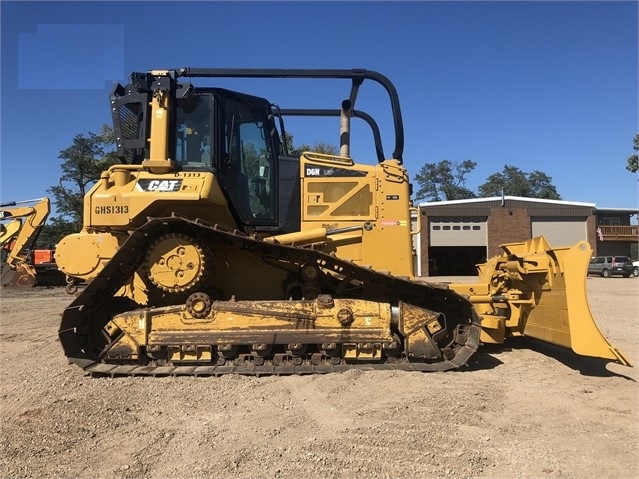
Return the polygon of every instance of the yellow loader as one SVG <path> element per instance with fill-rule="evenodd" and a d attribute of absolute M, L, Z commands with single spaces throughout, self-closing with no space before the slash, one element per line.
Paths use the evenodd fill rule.
<path fill-rule="evenodd" d="M 36 251 L 42 252 L 46 250 L 35 250 L 36 242 L 50 212 L 50 202 L 48 198 L 37 199 L 6 203 L 0 205 L 0 246 L 5 256 L 1 271 L 0 280 L 2 287 L 10 287 L 59 286 L 65 284 L 65 276 L 59 271 L 55 262 L 40 263 L 35 260 Z"/>

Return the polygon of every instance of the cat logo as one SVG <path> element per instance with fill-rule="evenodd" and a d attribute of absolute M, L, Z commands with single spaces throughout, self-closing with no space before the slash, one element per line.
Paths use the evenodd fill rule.
<path fill-rule="evenodd" d="M 149 191 L 170 192 L 179 191 L 181 187 L 182 181 L 181 179 L 173 180 L 154 180 L 142 179 L 137 182 L 136 188 L 140 191 Z"/>

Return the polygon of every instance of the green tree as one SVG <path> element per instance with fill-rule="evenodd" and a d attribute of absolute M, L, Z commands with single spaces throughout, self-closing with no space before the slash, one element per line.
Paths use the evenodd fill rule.
<path fill-rule="evenodd" d="M 307 144 L 303 144 L 296 146 L 294 144 L 294 140 L 293 135 L 287 132 L 286 135 L 286 142 L 289 153 L 292 157 L 300 157 L 303 152 L 310 151 L 323 154 L 334 155 L 339 155 L 339 148 L 335 146 L 322 141 L 318 141 L 312 146 Z"/>
<path fill-rule="evenodd" d="M 505 165 L 503 171 L 499 173 L 494 173 L 487 178 L 486 182 L 478 187 L 479 197 L 485 197 L 498 196 L 502 194 L 514 196 L 560 200 L 561 198 L 552 182 L 552 178 L 540 171 L 536 170 L 530 173 L 527 173 L 518 168 L 513 166 Z"/>
<path fill-rule="evenodd" d="M 633 154 L 628 157 L 626 169 L 632 173 L 636 173 L 639 169 L 639 155 Z M 633 150 L 639 151 L 639 133 L 635 135 L 633 142 L 634 142 Z"/>
<path fill-rule="evenodd" d="M 437 163 L 426 163 L 415 176 L 415 180 L 419 185 L 419 189 L 415 195 L 417 201 L 425 200 L 434 201 L 468 199 L 476 197 L 475 193 L 466 187 L 466 176 L 475 168 L 476 163 L 470 160 L 466 160 L 460 163 L 448 160 L 444 160 Z"/>
<path fill-rule="evenodd" d="M 46 223 L 41 230 L 36 243 L 38 249 L 48 249 L 58 243 L 64 237 L 79 231 L 79 229 L 75 223 L 61 217 L 53 217 L 48 219 Z"/>
<path fill-rule="evenodd" d="M 47 191 L 53 198 L 58 216 L 50 218 L 40 234 L 38 244 L 55 243 L 71 232 L 77 232 L 82 228 L 84 196 L 90 188 L 100 177 L 100 173 L 119 161 L 114 148 L 114 136 L 113 129 L 107 125 L 103 125 L 99 133 L 89 132 L 87 136 L 80 134 L 73 139 L 72 145 L 60 151 L 58 157 L 62 162 L 61 166 L 62 172 L 58 185 L 50 187 Z"/>

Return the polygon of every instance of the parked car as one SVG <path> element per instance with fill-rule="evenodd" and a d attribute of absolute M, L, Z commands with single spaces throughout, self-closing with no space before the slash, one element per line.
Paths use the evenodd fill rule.
<path fill-rule="evenodd" d="M 637 277 L 639 276 L 639 261 L 634 261 L 633 264 L 633 274 L 636 278 Z"/>
<path fill-rule="evenodd" d="M 634 266 L 629 257 L 625 256 L 598 256 L 591 259 L 588 268 L 588 275 L 599 275 L 605 278 L 610 277 L 614 275 L 626 277 L 630 277 L 632 275 L 639 276 L 639 266 Z M 635 274 L 635 269 L 637 269 L 637 274 Z"/>

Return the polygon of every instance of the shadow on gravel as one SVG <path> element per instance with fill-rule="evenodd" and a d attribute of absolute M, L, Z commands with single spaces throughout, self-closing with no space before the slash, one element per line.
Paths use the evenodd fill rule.
<path fill-rule="evenodd" d="M 631 381 L 636 382 L 634 378 L 621 374 L 610 371 L 605 366 L 612 361 L 609 360 L 578 355 L 569 349 L 542 342 L 529 338 L 508 338 L 510 349 L 515 350 L 525 349 L 534 351 L 557 360 L 566 366 L 581 373 L 582 375 L 600 377 L 621 377 Z"/>
<path fill-rule="evenodd" d="M 480 347 L 480 350 L 471 356 L 463 370 L 464 371 L 471 371 L 488 370 L 493 369 L 502 364 L 503 362 L 491 354 L 493 353 L 505 351 L 503 347 L 497 349 L 493 347 L 484 345 Z"/>

